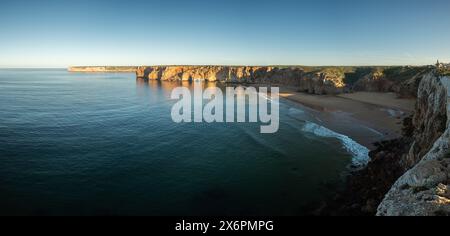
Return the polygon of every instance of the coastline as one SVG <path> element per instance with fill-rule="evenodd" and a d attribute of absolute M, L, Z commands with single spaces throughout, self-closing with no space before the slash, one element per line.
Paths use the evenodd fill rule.
<path fill-rule="evenodd" d="M 403 119 L 413 114 L 415 99 L 404 99 L 396 98 L 395 94 L 389 93 L 362 92 L 340 95 L 313 95 L 295 91 L 294 89 L 286 87 L 280 87 L 280 98 L 282 98 L 309 109 L 313 114 L 319 124 L 336 132 L 347 136 L 371 150 L 375 148 L 374 143 L 385 140 L 397 139 L 401 136 L 402 124 Z M 376 97 L 376 101 L 370 100 Z"/>
<path fill-rule="evenodd" d="M 68 73 L 69 72 L 90 73 L 109 73 L 107 72 L 116 73 L 135 73 L 137 69 L 137 66 L 71 66 L 67 68 Z"/>
<path fill-rule="evenodd" d="M 313 122 L 337 133 L 342 134 L 371 150 L 377 148 L 374 144 L 381 141 L 399 138 L 402 133 L 402 124 L 404 119 L 413 114 L 415 99 L 407 98 L 397 98 L 401 93 L 388 92 L 381 90 L 377 92 L 366 92 L 360 91 L 352 93 L 337 92 L 323 93 L 319 91 L 314 92 L 306 91 L 296 83 L 290 83 L 288 78 L 287 84 L 277 83 L 280 87 L 280 97 L 310 110 L 315 118 Z M 206 66 L 155 66 L 151 67 L 143 66 L 139 67 L 127 66 L 75 66 L 67 68 L 69 72 L 85 72 L 89 73 L 98 72 L 106 72 L 119 73 L 135 71 L 137 78 L 145 78 L 163 81 L 176 81 L 188 79 L 195 77 L 201 77 L 208 81 L 230 83 L 267 85 L 263 78 L 256 78 L 259 73 L 244 74 L 248 70 L 257 70 L 266 69 L 270 71 L 276 68 L 268 67 L 258 67 L 252 68 L 248 67 Z M 234 71 L 239 79 L 235 81 L 224 80 L 223 76 L 220 71 L 227 68 Z M 283 71 L 281 78 L 287 77 L 297 78 L 295 72 L 299 72 L 292 68 L 288 71 L 293 73 L 283 74 L 285 68 L 278 68 L 279 72 Z M 314 90 L 320 88 L 325 89 L 326 85 L 315 84 Z M 245 78 L 250 76 L 256 81 L 248 82 Z M 161 73 L 150 73 L 151 70 L 157 70 Z M 273 72 L 265 72 L 261 75 L 268 74 Z"/>

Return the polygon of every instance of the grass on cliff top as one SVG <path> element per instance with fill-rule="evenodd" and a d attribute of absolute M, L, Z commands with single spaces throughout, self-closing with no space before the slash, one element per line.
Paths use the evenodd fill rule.
<path fill-rule="evenodd" d="M 382 77 L 388 80 L 400 82 L 407 80 L 418 74 L 426 71 L 428 67 L 397 66 L 396 66 L 330 66 L 326 67 L 303 67 L 304 71 L 308 73 L 325 73 L 333 75 L 336 77 L 344 78 L 344 83 L 351 85 L 355 83 L 362 78 L 367 75 L 372 75 L 376 74 L 380 77 Z"/>
<path fill-rule="evenodd" d="M 356 67 L 355 70 L 347 72 L 345 75 L 345 82 L 348 84 L 353 84 L 361 78 L 367 75 L 373 74 L 377 74 L 382 77 L 388 80 L 396 82 L 402 82 L 412 78 L 415 76 L 425 72 L 429 70 L 430 68 L 426 66 L 415 67 L 409 66 L 389 66 L 383 67 Z"/>
<path fill-rule="evenodd" d="M 427 71 L 431 69 L 427 66 L 422 66 L 424 67 L 393 67 L 385 69 L 384 72 L 386 79 L 396 81 L 404 81 L 418 74 L 427 72 Z"/>

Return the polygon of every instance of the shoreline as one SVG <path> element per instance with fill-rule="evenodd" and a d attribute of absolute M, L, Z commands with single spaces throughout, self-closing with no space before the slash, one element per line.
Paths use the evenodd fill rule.
<path fill-rule="evenodd" d="M 353 140 L 371 150 L 375 148 L 375 143 L 381 141 L 394 139 L 401 136 L 402 124 L 404 119 L 413 113 L 415 103 L 415 99 L 405 98 L 397 98 L 396 93 L 376 92 L 366 92 L 340 93 L 336 95 L 318 95 L 302 92 L 298 92 L 298 88 L 288 85 L 280 86 L 280 98 L 290 101 L 305 108 L 309 108 L 316 120 L 314 122 L 335 132 L 347 136 Z M 83 72 L 90 73 L 99 72 L 108 73 L 137 71 L 138 67 L 128 66 L 75 66 L 67 68 L 69 72 Z M 262 85 L 265 83 L 255 83 L 255 85 Z M 245 83 L 239 82 L 237 84 L 247 84 Z"/>
<path fill-rule="evenodd" d="M 390 93 L 358 92 L 349 94 L 333 95 L 314 95 L 298 92 L 290 88 L 280 87 L 280 98 L 287 100 L 308 109 L 316 119 L 317 123 L 338 133 L 345 135 L 371 150 L 375 148 L 374 144 L 381 141 L 394 139 L 400 137 L 403 123 L 403 119 L 413 114 L 415 99 L 404 99 L 396 98 L 395 94 Z M 374 98 L 373 102 L 369 102 Z"/>

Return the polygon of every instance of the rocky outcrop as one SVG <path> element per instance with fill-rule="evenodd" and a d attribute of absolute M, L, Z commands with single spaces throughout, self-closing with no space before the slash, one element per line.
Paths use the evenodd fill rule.
<path fill-rule="evenodd" d="M 291 66 L 142 66 L 138 67 L 130 66 L 77 66 L 67 68 L 71 72 L 98 72 L 102 73 L 109 72 L 127 72 L 125 73 L 135 72 L 138 79 L 145 79 L 167 81 L 188 81 L 197 79 L 215 82 L 236 83 L 259 83 L 295 87 L 300 91 L 315 94 L 336 94 L 353 91 L 391 92 L 395 92 L 402 97 L 415 97 L 418 85 L 424 74 L 431 69 L 428 67 L 313 67 Z"/>
<path fill-rule="evenodd" d="M 138 78 L 167 81 L 178 81 L 182 80 L 186 81 L 198 79 L 210 81 L 226 82 L 231 83 L 258 83 L 282 85 L 297 87 L 299 91 L 315 94 L 337 94 L 349 91 L 395 92 L 402 97 L 415 97 L 419 83 L 423 76 L 430 71 L 430 67 L 302 67 L 296 66 L 290 67 L 268 66 L 142 66 L 137 68 L 136 73 Z"/>
<path fill-rule="evenodd" d="M 405 80 L 399 83 L 394 83 L 392 89 L 392 91 L 396 93 L 401 97 L 407 98 L 416 97 L 419 85 L 425 75 L 426 76 L 429 72 L 429 68 L 426 68 L 421 71 L 417 72 L 413 72 L 413 74 L 409 75 L 408 79 Z"/>
<path fill-rule="evenodd" d="M 381 70 L 377 70 L 369 73 L 370 74 L 365 75 L 360 79 L 353 85 L 353 90 L 358 91 L 379 92 L 388 92 L 393 89 L 392 88 L 394 84 L 394 82 L 387 79 L 385 77 L 382 71 Z"/>
<path fill-rule="evenodd" d="M 440 80 L 444 80 L 433 74 L 428 74 L 421 82 L 418 93 L 417 109 L 414 121 L 416 129 L 414 133 L 414 143 L 403 161 L 404 167 L 414 166 L 398 179 L 386 195 L 377 210 L 377 216 L 420 215 L 426 216 L 435 215 L 450 215 L 450 121 L 448 118 L 448 90 Z M 443 130 L 440 129 L 443 124 L 444 126 Z M 434 137 L 438 137 L 436 141 Z"/>
<path fill-rule="evenodd" d="M 450 130 L 447 130 L 438 140 L 431 149 L 418 164 L 401 177 L 393 186 L 379 206 L 377 215 L 382 216 L 389 216 L 408 215 L 415 216 L 446 215 L 450 216 Z"/>
<path fill-rule="evenodd" d="M 348 177 L 345 189 L 337 194 L 335 199 L 329 203 L 322 214 L 347 215 L 441 215 L 450 214 L 448 210 L 449 206 L 448 195 L 450 171 L 449 167 L 450 161 L 450 135 L 448 118 L 450 111 L 448 100 L 448 90 L 450 90 L 450 80 L 438 76 L 433 72 L 424 75 L 418 86 L 416 108 L 415 114 L 411 117 L 404 119 L 402 138 L 380 142 L 375 145 L 376 149 L 368 153 L 371 160 L 364 169 L 354 172 Z"/>
<path fill-rule="evenodd" d="M 319 214 L 324 215 L 372 216 L 376 214 L 378 206 L 397 179 L 405 173 L 404 169 L 400 162 L 402 156 L 409 151 L 412 141 L 412 133 L 414 129 L 412 125 L 412 118 L 408 118 L 404 120 L 403 137 L 396 139 L 379 142 L 375 144 L 376 149 L 369 153 L 370 161 L 366 167 L 350 174 L 347 178 L 345 188 L 337 192 L 335 198 L 327 202 Z"/>
<path fill-rule="evenodd" d="M 299 91 L 302 91 L 314 94 L 336 94 L 343 93 L 346 89 L 346 85 L 344 81 L 344 77 L 334 73 L 324 72 L 315 72 L 317 73 L 311 72 L 313 73 L 305 73 L 300 79 L 298 83 Z"/>
<path fill-rule="evenodd" d="M 423 79 L 419 86 L 417 94 L 417 98 L 415 111 L 413 119 L 413 125 L 415 128 L 413 136 L 415 137 L 411 148 L 408 154 L 402 159 L 402 164 L 406 170 L 408 170 L 420 161 L 425 154 L 429 151 L 433 144 L 442 134 L 446 128 L 447 118 L 447 90 L 440 81 L 440 78 L 432 73 L 428 73 Z"/>
<path fill-rule="evenodd" d="M 108 72 L 121 73 L 134 73 L 137 69 L 137 67 L 131 66 L 72 66 L 74 67 L 69 67 L 68 70 L 70 72 L 80 72 L 87 73 L 85 72 L 96 73 L 104 73 Z"/>
<path fill-rule="evenodd" d="M 412 67 L 406 66 L 406 67 L 368 68 L 364 68 L 366 72 L 361 74 L 352 85 L 352 90 L 355 91 L 384 92 L 395 92 L 401 97 L 416 97 L 420 81 L 434 68 L 430 67 Z"/>
<path fill-rule="evenodd" d="M 245 66 L 150 66 L 148 67 L 139 67 L 136 72 L 137 77 L 151 80 L 172 81 L 188 81 L 198 79 L 230 83 L 257 83 L 282 85 L 298 87 L 299 90 L 317 94 L 336 94 L 344 91 L 345 85 L 343 78 L 327 72 L 305 72 L 301 67 L 275 67 Z"/>

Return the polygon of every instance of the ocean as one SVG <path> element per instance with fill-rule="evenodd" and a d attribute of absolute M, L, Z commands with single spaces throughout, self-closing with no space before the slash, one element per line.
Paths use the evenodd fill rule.
<path fill-rule="evenodd" d="M 174 123 L 171 118 L 171 108 L 177 101 L 170 99 L 171 91 L 180 83 L 137 80 L 134 74 L 108 73 L 90 74 L 70 73 L 63 69 L 1 69 L 0 77 L 0 215 L 245 215 L 249 216 L 270 215 L 307 215 L 323 201 L 330 198 L 343 182 L 351 164 L 363 164 L 367 159 L 368 150 L 346 136 L 332 131 L 317 123 L 314 116 L 306 107 L 284 100 L 280 100 L 280 128 L 276 134 L 261 134 L 259 123 Z"/>

